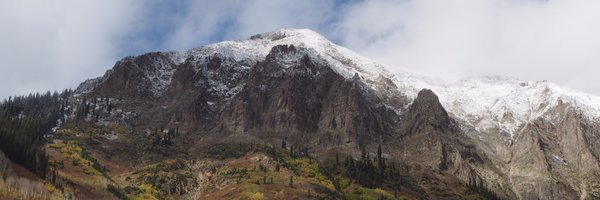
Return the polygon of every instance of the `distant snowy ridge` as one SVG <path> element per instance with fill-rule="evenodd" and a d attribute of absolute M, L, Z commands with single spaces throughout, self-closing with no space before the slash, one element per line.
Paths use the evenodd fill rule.
<path fill-rule="evenodd" d="M 396 84 L 405 86 L 403 92 L 414 98 L 419 88 L 430 88 L 439 96 L 441 102 L 448 112 L 470 123 L 480 131 L 489 128 L 498 128 L 502 131 L 512 136 L 521 126 L 544 115 L 548 111 L 562 102 L 575 107 L 591 120 L 597 121 L 600 117 L 600 97 L 572 90 L 547 81 L 525 81 L 514 78 L 498 76 L 485 76 L 472 78 L 454 82 L 429 81 L 425 78 L 420 79 L 402 74 L 394 79 Z"/>

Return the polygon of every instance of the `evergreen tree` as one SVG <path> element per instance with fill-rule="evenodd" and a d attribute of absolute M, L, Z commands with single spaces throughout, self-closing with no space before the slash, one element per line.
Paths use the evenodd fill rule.
<path fill-rule="evenodd" d="M 383 166 L 383 162 L 382 153 L 381 145 L 379 143 L 377 153 L 377 158 L 376 158 L 378 162 L 378 167 L 382 168 L 381 167 Z"/>
<path fill-rule="evenodd" d="M 381 146 L 379 143 L 378 148 L 377 155 L 378 167 L 378 171 L 379 169 L 377 176 L 378 180 L 378 185 L 382 185 L 384 177 L 385 167 L 386 169 L 385 162 L 385 161 L 383 157 L 382 152 Z"/>

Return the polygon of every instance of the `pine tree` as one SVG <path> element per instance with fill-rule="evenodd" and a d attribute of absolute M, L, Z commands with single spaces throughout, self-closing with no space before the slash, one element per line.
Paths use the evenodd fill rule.
<path fill-rule="evenodd" d="M 113 105 L 112 107 L 112 104 L 108 103 L 107 108 L 107 112 L 110 113 L 111 113 Z"/>
<path fill-rule="evenodd" d="M 367 159 L 366 156 L 367 156 L 366 149 L 363 147 L 361 150 L 361 160 L 363 160 L 363 161 Z"/>
<path fill-rule="evenodd" d="M 379 186 L 383 184 L 385 168 L 386 168 L 385 163 L 385 161 L 383 157 L 382 152 L 381 145 L 379 144 L 378 146 L 377 157 L 379 173 L 378 174 L 378 184 Z"/>
<path fill-rule="evenodd" d="M 377 154 L 378 167 L 382 168 L 381 167 L 383 166 L 383 162 L 382 153 L 381 145 L 379 143 L 378 147 Z"/>

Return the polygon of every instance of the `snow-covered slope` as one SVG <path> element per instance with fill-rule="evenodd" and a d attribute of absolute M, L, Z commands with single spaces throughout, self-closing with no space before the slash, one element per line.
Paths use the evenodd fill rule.
<path fill-rule="evenodd" d="M 455 82 L 432 81 L 427 78 L 421 78 L 411 75 L 401 74 L 394 78 L 396 84 L 401 85 L 404 93 L 410 97 L 414 97 L 419 88 L 431 88 L 439 97 L 441 102 L 448 112 L 472 125 L 480 131 L 490 128 L 498 128 L 502 131 L 512 136 L 523 125 L 544 115 L 549 110 L 562 103 L 567 103 L 576 108 L 591 120 L 598 120 L 600 116 L 600 97 L 572 90 L 547 81 L 524 81 L 516 78 L 496 76 L 488 76 L 476 77 Z"/>
<path fill-rule="evenodd" d="M 284 29 L 277 31 L 255 35 L 246 40 L 230 41 L 221 42 L 193 49 L 186 52 L 182 52 L 176 55 L 178 61 L 175 63 L 181 63 L 191 57 L 201 59 L 211 56 L 217 56 L 230 58 L 238 62 L 244 61 L 250 64 L 263 60 L 274 46 L 281 45 L 293 45 L 297 47 L 305 48 L 314 50 L 312 53 L 327 61 L 337 73 L 347 78 L 351 77 L 356 73 L 358 73 L 366 78 L 374 78 L 383 73 L 390 75 L 382 66 L 373 61 L 343 47 L 337 45 L 331 42 L 321 35 L 311 30 L 305 29 Z"/>

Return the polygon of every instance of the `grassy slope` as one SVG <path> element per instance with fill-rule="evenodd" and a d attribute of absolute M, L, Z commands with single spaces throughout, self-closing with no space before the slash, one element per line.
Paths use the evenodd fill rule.
<path fill-rule="evenodd" d="M 82 126 L 65 125 L 58 133 L 65 140 L 57 140 L 46 146 L 52 164 L 56 169 L 62 183 L 64 193 L 74 195 L 79 198 L 87 199 L 92 198 L 117 199 L 117 195 L 123 195 L 130 199 L 344 199 L 420 199 L 424 195 L 442 197 L 451 194 L 447 197 L 459 197 L 463 199 L 482 199 L 477 195 L 468 193 L 466 188 L 460 181 L 424 169 L 416 170 L 404 176 L 414 177 L 413 181 L 405 181 L 395 192 L 388 183 L 381 188 L 366 188 L 345 176 L 342 170 L 332 171 L 328 168 L 330 158 L 323 159 L 319 162 L 307 156 L 290 156 L 289 149 L 274 148 L 267 144 L 230 142 L 218 143 L 205 150 L 203 154 L 170 156 L 150 162 L 131 164 L 123 154 L 123 146 L 133 146 L 125 127 L 114 125 L 104 127 L 87 124 Z M 107 136 L 114 132 L 118 133 L 117 138 Z M 108 191 L 108 185 L 113 185 L 112 191 Z M 290 176 L 294 180 L 290 186 Z"/>
<path fill-rule="evenodd" d="M 390 199 L 395 199 L 390 193 L 380 189 L 370 189 L 353 186 L 353 190 L 343 191 L 338 191 L 331 180 L 323 174 L 320 163 L 310 157 L 303 157 L 291 158 L 287 150 L 277 149 L 274 153 L 270 147 L 260 144 L 224 144 L 222 149 L 209 149 L 206 154 L 193 159 L 187 158 L 176 158 L 164 160 L 135 169 L 112 162 L 101 152 L 92 150 L 86 146 L 84 141 L 95 139 L 101 142 L 103 133 L 98 132 L 99 127 L 87 126 L 77 132 L 74 128 L 64 128 L 58 132 L 68 140 L 56 140 L 52 143 L 47 145 L 51 163 L 58 169 L 58 176 L 64 179 L 64 191 L 81 198 L 99 197 L 113 199 L 117 197 L 107 190 L 107 184 L 115 184 L 131 199 L 170 199 L 187 198 L 210 199 L 285 199 L 289 198 L 310 199 L 328 198 L 335 199 L 346 196 L 351 199 L 360 198 L 366 199 L 379 198 L 381 193 Z M 94 162 L 106 167 L 106 172 L 94 168 Z M 86 151 L 91 151 L 92 160 L 81 155 Z M 293 180 L 290 186 L 290 176 Z M 279 164 L 279 171 L 275 170 Z"/>

